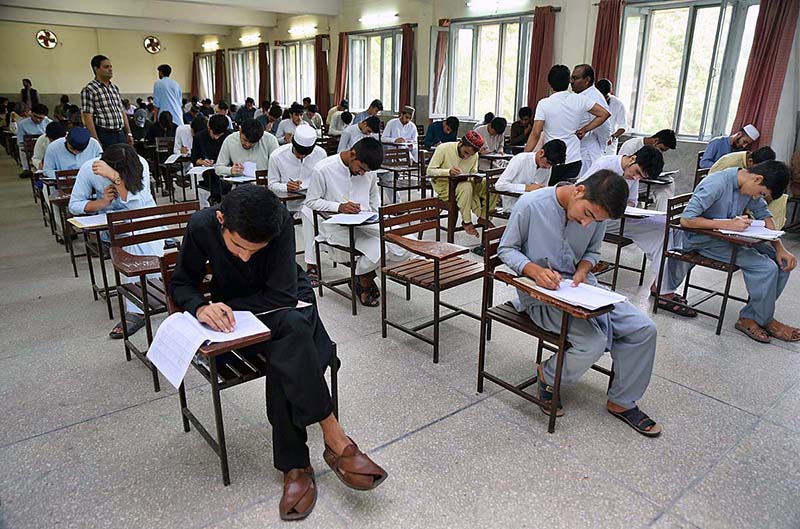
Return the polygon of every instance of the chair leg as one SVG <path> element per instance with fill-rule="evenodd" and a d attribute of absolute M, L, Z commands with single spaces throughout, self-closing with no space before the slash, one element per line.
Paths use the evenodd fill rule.
<path fill-rule="evenodd" d="M 548 428 L 548 433 L 554 433 L 556 420 L 557 408 L 557 404 L 560 398 L 560 388 L 563 365 L 564 358 L 566 351 L 568 326 L 570 317 L 567 313 L 563 313 L 562 318 L 561 332 L 559 338 L 559 344 L 557 353 L 555 378 L 553 385 L 553 398 L 551 405 Z"/>
<path fill-rule="evenodd" d="M 355 272 L 356 264 L 356 257 L 354 243 L 354 232 L 351 227 L 349 236 L 350 238 L 349 252 L 350 256 L 350 275 L 351 295 L 352 315 L 357 317 L 357 303 L 360 302 L 359 296 L 356 295 L 356 287 L 358 279 Z"/>
<path fill-rule="evenodd" d="M 122 288 L 119 273 L 115 271 L 116 281 L 117 295 L 119 303 L 121 324 L 123 332 L 123 341 L 126 359 L 126 361 L 131 361 L 131 353 L 127 338 L 129 338 L 127 324 L 125 302 Z M 101 244 L 98 236 L 98 245 Z M 105 295 L 108 296 L 108 290 Z M 100 247 L 100 248 L 102 252 L 102 247 Z"/>
<path fill-rule="evenodd" d="M 331 397 L 334 416 L 339 420 L 338 393 L 338 377 L 339 363 L 337 351 L 337 345 L 334 341 L 332 344 L 332 350 L 330 362 L 331 374 Z"/>
<path fill-rule="evenodd" d="M 433 363 L 438 365 L 439 359 L 439 336 L 440 302 L 440 293 L 438 287 L 438 261 L 435 266 L 436 287 L 433 292 L 434 296 L 433 305 L 434 303 L 433 316 Z"/>
<path fill-rule="evenodd" d="M 190 424 L 188 419 L 185 414 L 184 410 L 188 409 L 185 390 L 185 386 L 183 381 L 179 387 L 179 398 L 181 415 L 183 426 L 184 432 L 190 432 Z"/>
<path fill-rule="evenodd" d="M 217 376 L 216 358 L 210 360 L 210 374 L 212 390 L 212 396 L 217 434 L 217 441 L 219 449 L 218 455 L 220 460 L 221 471 L 224 485 L 229 486 L 230 480 L 227 453 L 223 419 L 221 406 L 220 391 Z"/>
<path fill-rule="evenodd" d="M 639 277 L 639 283 L 638 283 L 640 287 L 644 284 L 643 283 L 645 276 L 646 271 L 647 259 L 646 254 L 643 254 L 642 260 L 642 264 Z"/>
<path fill-rule="evenodd" d="M 486 307 L 484 306 L 482 310 L 481 326 L 479 347 L 478 366 L 477 391 L 478 393 L 482 393 L 484 388 L 484 378 L 485 358 L 487 337 L 486 334 L 488 325 L 490 321 L 486 315 Z"/>
<path fill-rule="evenodd" d="M 386 286 L 388 280 L 386 275 L 382 269 L 381 274 L 381 328 L 382 338 L 387 338 L 387 315 L 388 311 L 387 302 L 387 290 Z"/>
<path fill-rule="evenodd" d="M 314 243 L 317 265 L 317 272 L 319 279 L 318 293 L 320 297 L 323 297 L 322 273 L 321 256 L 320 245 L 318 241 L 315 241 Z"/>
<path fill-rule="evenodd" d="M 97 236 L 97 243 L 100 267 L 107 308 L 109 316 L 109 319 L 114 320 L 113 311 L 111 305 L 111 299 L 105 265 L 105 254 L 102 241 L 99 234 Z M 119 285 L 119 277 L 117 277 L 117 285 Z"/>
<path fill-rule="evenodd" d="M 147 276 L 143 275 L 140 279 L 142 291 L 142 302 L 144 314 L 145 326 L 147 343 L 148 349 L 153 340 L 153 335 L 150 310 L 149 302 L 149 298 L 147 290 Z M 160 385 L 157 368 L 150 362 L 149 368 L 152 374 L 154 389 L 155 392 L 160 392 Z"/>
<path fill-rule="evenodd" d="M 729 292 L 732 280 L 738 247 L 735 245 L 731 245 L 733 246 L 731 254 L 731 265 L 727 275 L 726 284 L 724 289 L 716 331 L 716 335 L 720 335 L 723 324 L 729 296 Z"/>

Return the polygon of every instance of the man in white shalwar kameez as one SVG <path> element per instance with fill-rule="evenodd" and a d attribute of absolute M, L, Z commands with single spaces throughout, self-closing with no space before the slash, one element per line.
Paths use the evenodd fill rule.
<path fill-rule="evenodd" d="M 596 160 L 603 155 L 612 132 L 610 116 L 599 126 L 581 137 L 581 150 L 582 166 L 579 178 L 585 175 Z M 574 67 L 570 80 L 573 92 L 584 96 L 598 104 L 605 110 L 610 112 L 607 101 L 600 91 L 594 86 L 595 74 L 591 65 L 581 64 Z M 587 113 L 581 124 L 583 126 L 592 121 L 593 117 Z"/>
<path fill-rule="evenodd" d="M 406 146 L 409 150 L 410 157 L 415 163 L 418 159 L 418 131 L 416 125 L 413 121 L 415 109 L 410 106 L 404 106 L 401 110 L 398 118 L 394 118 L 388 121 L 381 136 L 381 142 L 386 145 L 397 145 Z"/>

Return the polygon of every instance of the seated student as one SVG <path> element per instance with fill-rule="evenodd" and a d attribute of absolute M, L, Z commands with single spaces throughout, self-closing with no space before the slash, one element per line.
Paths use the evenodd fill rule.
<path fill-rule="evenodd" d="M 192 150 L 194 136 L 198 133 L 207 129 L 207 124 L 208 120 L 203 116 L 201 115 L 194 118 L 190 123 L 179 126 L 176 130 L 175 141 L 173 153 L 178 154 L 190 154 Z"/>
<path fill-rule="evenodd" d="M 759 138 L 760 134 L 754 125 L 748 124 L 731 136 L 722 136 L 714 138 L 708 143 L 699 164 L 699 168 L 709 168 L 720 158 L 725 155 L 735 151 L 747 150 L 750 145 Z"/>
<path fill-rule="evenodd" d="M 776 229 L 766 203 L 781 197 L 789 183 L 790 171 L 787 165 L 777 161 L 766 161 L 745 169 L 728 168 L 708 176 L 696 188 L 682 215 L 681 226 L 692 229 L 728 229 L 738 231 L 745 230 L 753 221 L 743 215 L 746 209 L 758 220 L 763 220 L 767 228 Z M 738 247 L 735 264 L 742 269 L 749 299 L 740 312 L 735 328 L 758 342 L 769 343 L 770 337 L 791 342 L 800 340 L 800 329 L 783 324 L 774 318 L 775 306 L 797 261 L 779 240 L 762 243 L 751 248 Z M 712 259 L 729 262 L 732 250 L 732 244 L 697 232 L 688 232 L 681 247 Z M 665 280 L 671 287 L 682 281 L 688 266 L 684 264 L 682 269 L 673 269 L 671 274 L 665 275 Z"/>
<path fill-rule="evenodd" d="M 115 144 L 106 148 L 100 158 L 84 162 L 80 169 L 70 196 L 69 209 L 75 215 L 106 213 L 110 211 L 131 210 L 157 206 L 150 192 L 150 176 L 147 161 L 138 155 L 132 146 L 125 144 Z M 143 311 L 127 300 L 125 317 L 129 335 L 135 334 L 144 325 Z M 154 241 L 124 247 L 125 251 L 135 255 L 163 256 L 163 241 Z M 113 339 L 123 339 L 122 322 L 119 322 L 108 335 Z M 136 282 L 138 278 L 121 275 L 122 282 Z M 107 232 L 102 232 L 101 237 L 104 241 L 108 240 Z"/>
<path fill-rule="evenodd" d="M 340 138 L 337 151 L 339 153 L 351 150 L 356 143 L 362 139 L 368 137 L 377 138 L 377 134 L 380 130 L 380 119 L 376 116 L 370 116 L 369 118 L 356 124 L 352 124 L 345 128 Z"/>
<path fill-rule="evenodd" d="M 440 144 L 436 149 L 425 174 L 429 177 L 440 177 L 432 180 L 432 186 L 441 200 L 448 201 L 449 187 L 448 177 L 463 174 L 476 173 L 478 168 L 478 153 L 483 146 L 483 139 L 477 132 L 470 130 L 457 142 L 451 142 Z M 471 179 L 460 182 L 456 185 L 456 203 L 462 218 L 462 226 L 467 234 L 478 237 L 478 233 L 472 221 L 472 214 L 475 213 L 480 221 L 485 221 L 481 218 L 486 200 L 486 183 L 484 179 Z M 489 209 L 493 209 L 498 198 L 494 194 Z"/>
<path fill-rule="evenodd" d="M 275 135 L 280 145 L 291 143 L 292 136 L 297 126 L 301 124 L 302 120 L 302 116 L 304 111 L 302 105 L 295 102 L 288 109 L 289 117 L 281 120 L 279 124 Z"/>
<path fill-rule="evenodd" d="M 62 122 L 58 121 L 52 121 L 45 129 L 45 134 L 38 137 L 35 143 L 32 157 L 33 169 L 38 170 L 42 169 L 46 151 L 51 142 L 57 139 L 62 138 L 66 135 L 66 128 Z"/>
<path fill-rule="evenodd" d="M 220 150 L 225 139 L 232 132 L 227 129 L 227 121 L 224 116 L 213 115 L 208 120 L 206 129 L 196 133 L 192 141 L 191 156 L 192 163 L 198 167 L 206 167 L 210 169 L 203 172 L 202 181 L 198 183 L 198 198 L 202 207 L 207 207 L 211 204 L 219 203 L 222 195 L 223 186 L 213 167 L 219 155 Z"/>
<path fill-rule="evenodd" d="M 146 137 L 147 144 L 156 144 L 156 138 L 163 137 L 170 137 L 174 138 L 176 133 L 177 127 L 173 121 L 171 113 L 168 111 L 164 111 L 158 116 L 158 121 L 149 127 Z"/>
<path fill-rule="evenodd" d="M 183 113 L 183 120 L 184 124 L 190 124 L 197 116 L 202 115 L 199 110 L 198 106 L 191 106 L 187 111 Z"/>
<path fill-rule="evenodd" d="M 650 146 L 645 146 L 632 156 L 601 156 L 590 168 L 584 176 L 578 179 L 578 184 L 590 175 L 605 170 L 624 177 L 629 189 L 627 205 L 635 207 L 638 202 L 638 179 L 659 175 L 663 168 L 663 157 L 660 151 Z M 655 215 L 650 217 L 626 219 L 625 224 L 624 236 L 631 239 L 641 251 L 645 253 L 649 261 L 654 278 L 651 288 L 651 296 L 655 296 L 655 289 L 660 267 L 663 250 L 666 217 L 662 215 Z M 697 313 L 694 309 L 682 307 L 674 302 L 686 303 L 686 299 L 674 292 L 678 285 L 672 288 L 662 283 L 662 290 L 658 302 L 660 308 L 684 317 L 696 317 Z M 606 233 L 619 234 L 620 225 L 619 220 L 611 220 L 606 223 Z M 679 246 L 682 239 L 682 233 L 672 231 L 670 247 Z M 669 260 L 665 271 L 668 275 L 672 269 L 680 266 L 679 261 Z"/>
<path fill-rule="evenodd" d="M 270 134 L 265 134 L 262 126 L 256 119 L 251 119 L 244 122 L 237 133 L 230 134 L 222 144 L 215 166 L 217 176 L 238 176 L 244 173 L 244 162 L 255 162 L 257 170 L 267 170 L 270 154 L 278 148 L 277 140 Z"/>
<path fill-rule="evenodd" d="M 561 140 L 556 139 L 546 142 L 538 152 L 521 153 L 514 156 L 510 161 L 494 186 L 497 191 L 517 193 L 522 194 L 546 187 L 550 177 L 550 171 L 553 166 L 564 164 L 566 153 L 566 144 Z M 519 199 L 517 197 L 502 195 L 503 209 L 510 211 Z"/>
<path fill-rule="evenodd" d="M 504 134 L 507 124 L 506 119 L 501 117 L 495 117 L 487 124 L 479 126 L 474 129 L 484 140 L 484 145 L 479 154 L 504 154 Z M 483 171 L 503 165 L 487 160 L 479 160 L 479 169 Z"/>
<path fill-rule="evenodd" d="M 424 148 L 429 149 L 434 148 L 443 143 L 454 142 L 458 140 L 457 135 L 460 124 L 458 118 L 454 116 L 450 116 L 442 121 L 435 121 L 428 126 L 423 142 Z"/>
<path fill-rule="evenodd" d="M 222 115 L 226 117 L 228 122 L 228 129 L 233 131 L 233 122 L 229 114 L 229 106 L 224 100 L 220 100 L 217 106 L 216 114 Z"/>
<path fill-rule="evenodd" d="M 341 134 L 341 132 L 344 128 L 344 126 L 339 119 L 340 115 L 349 108 L 349 101 L 346 99 L 342 99 L 338 105 L 330 109 L 327 116 L 326 121 L 328 128 L 328 134 L 331 136 L 336 136 Z"/>
<path fill-rule="evenodd" d="M 148 118 L 148 113 L 146 108 L 139 108 L 134 115 L 134 117 L 131 123 L 131 132 L 135 141 L 141 141 L 146 139 L 149 130 L 153 124 Z"/>
<path fill-rule="evenodd" d="M 302 106 L 304 111 L 307 111 L 310 107 L 312 103 L 312 101 L 310 97 L 304 97 L 302 100 Z"/>
<path fill-rule="evenodd" d="M 255 119 L 255 111 L 256 111 L 254 99 L 251 97 L 247 97 L 244 105 L 239 107 L 236 112 L 234 120 L 237 124 L 241 125 L 245 120 L 250 119 Z"/>
<path fill-rule="evenodd" d="M 527 106 L 522 106 L 518 112 L 518 120 L 513 123 L 510 131 L 509 144 L 515 146 L 520 146 L 525 145 L 532 129 L 533 123 L 533 112 L 531 108 Z"/>
<path fill-rule="evenodd" d="M 68 117 L 68 111 L 70 104 L 68 95 L 65 94 L 61 96 L 59 105 L 56 106 L 54 110 L 54 116 L 55 120 L 63 122 L 67 121 Z M 128 109 L 128 105 L 124 108 Z M 123 104 L 126 100 L 123 100 Z"/>
<path fill-rule="evenodd" d="M 541 288 L 557 289 L 562 279 L 571 279 L 573 286 L 584 282 L 595 286 L 597 282 L 591 271 L 599 260 L 606 219 L 619 219 L 625 210 L 628 188 L 623 178 L 608 171 L 599 171 L 578 184 L 565 184 L 549 187 L 525 194 L 514 208 L 498 249 L 499 258 L 516 273 L 533 279 Z M 656 349 L 657 330 L 654 322 L 628 301 L 614 305 L 613 311 L 591 320 L 571 319 L 568 337 L 571 346 L 566 352 L 563 364 L 562 386 L 576 382 L 606 351 L 610 350 L 614 365 L 614 376 L 608 391 L 607 410 L 645 436 L 655 437 L 661 434 L 662 428 L 635 405 L 643 396 L 650 381 Z M 561 311 L 519 291 L 515 306 L 521 312 L 525 312 L 537 326 L 556 334 L 560 333 Z M 538 366 L 538 384 L 539 398 L 546 402 L 552 402 L 556 365 L 556 354 Z M 559 401 L 557 414 L 564 415 Z"/>
<path fill-rule="evenodd" d="M 202 100 L 202 104 L 200 108 L 200 112 L 204 114 L 205 116 L 209 117 L 215 113 L 215 112 L 212 106 L 212 101 L 207 98 Z"/>
<path fill-rule="evenodd" d="M 484 126 L 489 124 L 494 120 L 496 116 L 493 112 L 487 112 L 484 116 L 483 120 L 482 122 L 478 122 L 473 126 L 473 130 L 477 130 L 479 127 Z"/>
<path fill-rule="evenodd" d="M 30 117 L 26 117 L 17 121 L 17 129 L 15 133 L 17 137 L 17 142 L 20 153 L 20 160 L 23 170 L 19 177 L 24 178 L 28 177 L 35 169 L 29 168 L 27 156 L 23 154 L 24 146 L 24 137 L 28 135 L 34 135 L 39 136 L 45 133 L 46 127 L 52 120 L 47 117 L 49 111 L 48 106 L 38 103 L 31 108 Z"/>
<path fill-rule="evenodd" d="M 401 110 L 398 117 L 388 121 L 381 136 L 381 142 L 385 144 L 402 144 L 408 146 L 411 159 L 416 162 L 418 158 L 417 146 L 418 136 L 417 128 L 413 120 L 415 109 L 410 106 L 404 106 Z"/>
<path fill-rule="evenodd" d="M 648 137 L 634 137 L 624 142 L 616 154 L 620 155 L 629 156 L 633 155 L 646 145 L 654 147 L 663 153 L 676 149 L 676 139 L 675 132 L 670 129 L 662 129 L 653 135 Z M 654 208 L 659 211 L 666 211 L 668 200 L 675 195 L 675 185 L 674 180 L 666 184 L 652 186 L 652 193 L 654 197 Z"/>
<path fill-rule="evenodd" d="M 272 311 L 258 317 L 269 327 L 272 335 L 271 341 L 240 349 L 243 356 L 265 355 L 269 363 L 266 385 L 267 416 L 272 428 L 273 465 L 284 474 L 283 492 L 279 505 L 280 517 L 285 520 L 295 520 L 307 517 L 313 510 L 317 496 L 314 471 L 310 464 L 306 427 L 319 422 L 325 446 L 323 457 L 346 486 L 360 490 L 374 489 L 386 479 L 387 473 L 360 450 L 344 431 L 334 415 L 331 397 L 323 375 L 332 351 L 331 341 L 319 317 L 313 292 L 305 275 L 295 261 L 295 240 L 292 218 L 271 191 L 259 186 L 243 185 L 230 192 L 220 206 L 196 212 L 188 222 L 177 267 L 170 283 L 170 294 L 176 304 L 210 327 L 223 332 L 235 328 L 234 309 L 258 313 L 297 305 L 298 301 L 309 303 L 306 307 Z M 198 288 L 206 273 L 207 262 L 212 268 L 211 302 L 207 302 Z"/>
<path fill-rule="evenodd" d="M 303 114 L 302 119 L 303 121 L 317 130 L 322 130 L 323 125 L 323 121 L 322 117 L 319 113 L 318 107 L 314 104 L 310 104 Z"/>
<path fill-rule="evenodd" d="M 310 228 L 303 227 L 304 233 L 313 233 L 313 211 L 354 214 L 364 211 L 378 212 L 381 202 L 381 196 L 377 183 L 376 170 L 380 168 L 383 158 L 383 148 L 376 139 L 367 137 L 360 140 L 349 150 L 331 156 L 317 163 L 313 170 L 303 210 L 303 222 L 311 224 Z M 358 282 L 354 287 L 354 293 L 364 306 L 374 307 L 379 305 L 380 291 L 374 281 L 381 258 L 380 236 L 377 223 L 355 228 L 355 248 L 363 254 L 356 259 L 355 270 Z M 349 246 L 349 231 L 347 227 L 322 223 L 318 225 L 320 239 L 336 245 Z M 393 244 L 386 244 L 386 259 L 390 261 L 405 260 L 409 253 Z M 306 251 L 305 258 L 311 279 L 319 277 L 315 253 Z M 332 250 L 333 258 L 338 262 L 346 261 L 350 258 Z"/>
<path fill-rule="evenodd" d="M 352 124 L 357 124 L 373 116 L 377 117 L 379 113 L 383 111 L 384 108 L 381 99 L 376 99 L 372 101 L 367 109 L 354 115 L 353 119 Z"/>

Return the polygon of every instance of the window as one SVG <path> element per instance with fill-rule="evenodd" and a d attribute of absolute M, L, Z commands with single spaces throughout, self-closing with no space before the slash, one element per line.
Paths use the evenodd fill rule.
<path fill-rule="evenodd" d="M 348 36 L 349 55 L 348 92 L 350 99 L 350 107 L 355 110 L 365 109 L 373 99 L 381 99 L 385 112 L 394 112 L 399 110 L 399 82 L 401 65 L 402 35 L 400 28 L 381 32 Z"/>
<path fill-rule="evenodd" d="M 315 67 L 314 44 L 313 39 L 304 41 L 286 42 L 281 45 L 272 48 L 272 94 L 275 99 L 285 106 L 295 102 L 301 102 L 304 96 L 314 98 L 315 86 Z"/>
<path fill-rule="evenodd" d="M 238 105 L 243 105 L 247 97 L 251 97 L 255 100 L 258 95 L 259 85 L 259 72 L 258 47 L 230 50 L 231 102 Z"/>
<path fill-rule="evenodd" d="M 450 29 L 436 27 L 432 29 L 430 106 L 433 117 L 442 117 L 451 114 L 468 119 L 481 119 L 487 111 L 513 120 L 518 108 L 526 104 L 527 94 L 527 71 L 529 62 L 530 36 L 532 17 L 523 17 L 473 20 L 451 24 Z"/>
<path fill-rule="evenodd" d="M 200 99 L 214 99 L 215 75 L 215 55 L 212 53 L 200 55 L 198 58 L 198 95 Z"/>
<path fill-rule="evenodd" d="M 758 10 L 755 0 L 694 0 L 681 3 L 651 2 L 630 2 L 625 10 L 617 79 L 616 93 L 627 106 L 633 131 L 648 134 L 664 128 L 672 128 L 682 137 L 697 139 L 706 139 L 729 131 L 735 114 Z"/>

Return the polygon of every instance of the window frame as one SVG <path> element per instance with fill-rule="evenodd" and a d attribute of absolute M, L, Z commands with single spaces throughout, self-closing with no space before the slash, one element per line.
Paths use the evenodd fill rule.
<path fill-rule="evenodd" d="M 200 99 L 210 99 L 213 101 L 215 98 L 214 90 L 215 86 L 216 60 L 216 56 L 215 52 L 210 52 L 206 53 L 198 54 L 198 95 Z M 207 61 L 210 63 L 210 77 L 209 75 L 210 85 L 206 86 L 203 82 L 203 76 L 201 72 L 203 67 L 202 63 Z"/>
<path fill-rule="evenodd" d="M 396 114 L 399 110 L 399 82 L 401 74 L 402 50 L 402 27 L 391 27 L 373 31 L 352 33 L 347 35 L 348 57 L 347 93 L 349 97 L 351 111 L 360 111 L 365 110 L 373 99 L 380 99 L 384 106 L 383 114 Z M 381 41 L 379 62 L 380 74 L 377 82 L 377 97 L 372 97 L 375 91 L 370 90 L 372 81 L 369 75 L 369 66 L 371 58 L 370 39 L 380 37 Z M 392 45 L 391 60 L 391 93 L 388 99 L 384 93 L 384 88 L 386 77 L 384 58 L 386 54 L 386 41 L 391 41 Z M 363 53 L 356 54 L 353 47 L 357 41 L 363 49 Z M 415 64 L 412 64 L 412 81 L 415 77 Z M 355 61 L 355 57 L 363 57 L 363 61 Z M 416 37 L 416 27 L 412 27 L 415 39 Z M 412 95 L 415 89 L 412 85 Z M 360 85 L 355 85 L 360 81 Z M 362 101 L 357 100 L 362 97 Z"/>
<path fill-rule="evenodd" d="M 256 103 L 256 109 L 261 104 L 257 101 L 258 97 L 259 69 L 258 45 L 239 48 L 228 49 L 228 74 L 231 90 L 230 96 L 231 100 L 229 104 L 244 105 L 246 97 L 252 97 Z M 252 73 L 255 83 L 255 94 L 244 94 L 245 98 L 240 101 L 236 100 L 235 95 L 237 83 L 234 77 L 234 62 L 238 56 L 244 55 L 251 53 L 255 53 L 254 69 Z M 267 54 L 269 58 L 269 50 Z"/>
<path fill-rule="evenodd" d="M 306 96 L 314 98 L 314 88 L 316 79 L 312 79 L 309 85 L 312 89 L 311 93 L 303 94 L 304 85 L 306 81 L 305 68 L 308 61 L 315 62 L 314 46 L 315 38 L 276 42 L 276 45 L 271 47 L 269 54 L 271 65 L 279 62 L 275 55 L 281 54 L 281 79 L 277 79 L 276 68 L 270 67 L 270 85 L 273 96 L 282 106 L 288 106 L 295 102 L 300 102 Z M 295 93 L 291 96 L 287 92 L 287 82 L 289 74 L 288 61 L 288 49 L 293 47 L 295 52 L 293 69 L 295 88 Z M 316 63 L 309 71 L 316 77 Z M 311 52 L 304 51 L 304 47 L 311 45 Z M 278 94 L 287 99 L 287 101 L 279 101 Z M 278 88 L 278 82 L 283 88 Z"/>

